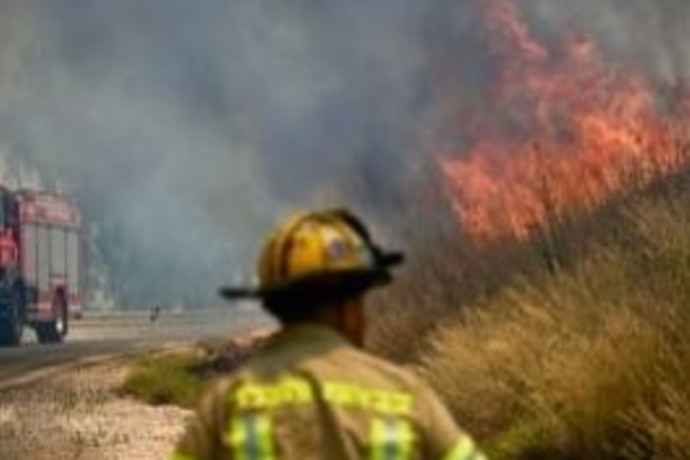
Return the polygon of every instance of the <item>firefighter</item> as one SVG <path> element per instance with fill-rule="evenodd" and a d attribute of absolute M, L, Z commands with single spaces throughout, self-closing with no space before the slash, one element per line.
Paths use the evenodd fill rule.
<path fill-rule="evenodd" d="M 347 210 L 304 213 L 279 227 L 269 239 L 260 257 L 257 288 L 231 288 L 220 291 L 227 298 L 258 297 L 266 310 L 281 322 L 281 330 L 236 374 L 220 382 L 206 394 L 170 459 L 179 460 L 231 459 L 240 460 L 376 459 L 384 460 L 432 459 L 445 460 L 485 460 L 469 436 L 458 428 L 447 410 L 432 391 L 408 372 L 362 351 L 366 325 L 363 297 L 372 289 L 391 282 L 391 268 L 402 262 L 402 254 L 385 251 L 375 244 L 364 224 Z"/>
<path fill-rule="evenodd" d="M 160 317 L 162 311 L 162 307 L 160 305 L 156 305 L 151 308 L 149 318 L 150 325 L 152 326 L 156 325 Z"/>

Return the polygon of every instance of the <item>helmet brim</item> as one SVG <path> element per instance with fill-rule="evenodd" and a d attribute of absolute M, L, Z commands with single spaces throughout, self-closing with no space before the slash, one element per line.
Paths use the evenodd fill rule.
<path fill-rule="evenodd" d="M 222 287 L 219 291 L 220 296 L 229 301 L 250 300 L 259 300 L 265 302 L 292 300 L 296 301 L 307 297 L 312 298 L 341 297 L 365 292 L 369 290 L 389 284 L 393 279 L 390 269 L 402 263 L 404 258 L 402 253 L 379 254 L 378 264 L 380 268 L 372 269 L 361 269 L 341 270 L 305 276 L 295 280 L 268 288 L 256 288 L 244 286 L 232 286 Z"/>

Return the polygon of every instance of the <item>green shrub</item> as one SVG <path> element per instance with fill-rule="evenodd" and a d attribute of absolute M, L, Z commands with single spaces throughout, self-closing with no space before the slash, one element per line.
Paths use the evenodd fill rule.
<path fill-rule="evenodd" d="M 133 365 L 125 379 L 122 388 L 124 393 L 153 405 L 161 405 L 172 404 L 187 408 L 191 408 L 195 406 L 202 392 L 204 385 L 197 371 L 202 363 L 202 357 L 192 353 L 182 354 L 152 354 L 141 358 Z"/>
<path fill-rule="evenodd" d="M 556 428 L 543 421 L 528 418 L 524 418 L 514 424 L 485 447 L 486 453 L 491 460 L 507 460 L 517 458 L 544 459 L 555 459 L 558 453 L 551 450 L 560 436 Z"/>

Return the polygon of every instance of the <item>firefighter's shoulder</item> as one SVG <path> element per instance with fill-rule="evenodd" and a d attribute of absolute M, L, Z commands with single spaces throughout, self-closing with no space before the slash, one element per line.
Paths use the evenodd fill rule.
<path fill-rule="evenodd" d="M 412 373 L 400 366 L 368 352 L 355 348 L 345 348 L 324 357 L 320 364 L 337 374 L 341 374 L 344 378 L 357 381 L 364 385 L 368 385 L 373 387 L 394 388 L 403 391 L 414 391 L 418 386 L 418 380 Z"/>
<path fill-rule="evenodd" d="M 399 366 L 366 352 L 351 346 L 344 346 L 336 341 L 333 347 L 320 348 L 319 353 L 311 353 L 310 347 L 294 346 L 268 347 L 259 351 L 240 369 L 231 377 L 232 381 L 240 386 L 246 383 L 261 383 L 266 384 L 275 383 L 285 378 L 303 376 L 308 376 L 309 380 L 332 387 L 338 384 L 350 384 L 357 387 L 375 390 L 394 390 L 406 393 L 416 393 L 420 385 L 419 380 L 410 372 Z M 227 385 L 226 389 L 237 388 L 237 385 Z"/>

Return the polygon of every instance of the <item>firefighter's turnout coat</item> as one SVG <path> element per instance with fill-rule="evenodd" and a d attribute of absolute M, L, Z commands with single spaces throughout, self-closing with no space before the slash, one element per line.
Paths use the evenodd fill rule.
<path fill-rule="evenodd" d="M 206 395 L 170 460 L 234 459 L 239 460 L 307 460 L 311 459 L 346 460 L 413 460 L 417 459 L 450 460 L 483 460 L 484 456 L 478 451 L 470 437 L 460 430 L 432 391 L 405 371 L 359 350 L 334 331 L 316 326 L 296 326 L 279 333 L 266 347 L 255 356 L 244 370 L 217 385 Z"/>

